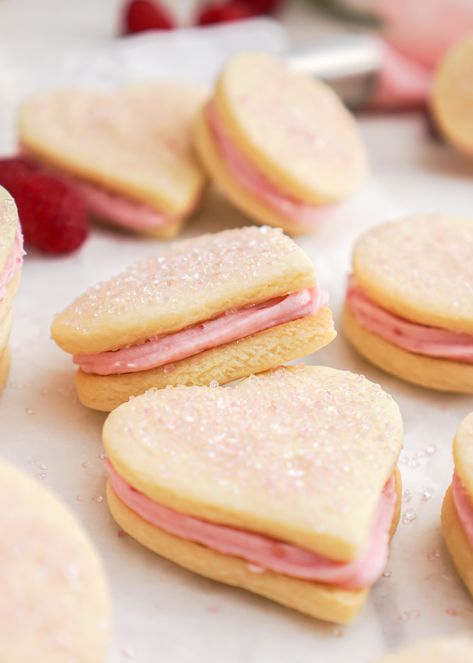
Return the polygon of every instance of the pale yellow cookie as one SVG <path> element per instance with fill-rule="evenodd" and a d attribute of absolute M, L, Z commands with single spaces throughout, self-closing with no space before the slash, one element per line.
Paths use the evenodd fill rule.
<path fill-rule="evenodd" d="M 6 287 L 6 291 L 4 297 L 0 301 L 0 326 L 11 313 L 13 306 L 15 297 L 18 291 L 21 281 L 21 270 L 18 270 L 15 275 Z"/>
<path fill-rule="evenodd" d="M 2 589 L 0 593 L 0 644 L 1 660 L 10 663 L 42 662 L 61 663 L 76 661 L 83 663 L 106 663 L 110 637 L 110 604 L 102 567 L 87 537 L 70 512 L 44 487 L 13 467 L 0 462 L 0 576 Z"/>
<path fill-rule="evenodd" d="M 181 387 L 147 392 L 112 411 L 104 425 L 103 437 L 108 459 L 118 476 L 147 499 L 194 518 L 263 535 L 298 546 L 338 562 L 348 562 L 357 558 L 368 544 L 383 487 L 394 474 L 398 501 L 392 520 L 392 534 L 399 518 L 400 482 L 395 466 L 402 443 L 402 422 L 397 404 L 379 387 L 360 376 L 326 367 L 299 366 L 275 370 L 243 381 L 232 387 Z M 108 497 L 112 513 L 122 528 L 149 548 L 191 570 L 232 585 L 244 587 L 321 619 L 345 622 L 352 619 L 365 601 L 367 591 L 340 589 L 274 572 L 254 573 L 240 557 L 220 553 L 167 532 L 146 521 L 109 486 Z"/>
<path fill-rule="evenodd" d="M 344 318 L 344 329 L 348 339 L 360 353 L 377 366 L 408 381 L 438 390 L 469 393 L 473 391 L 473 219 L 432 214 L 415 216 L 385 223 L 368 230 L 356 243 L 353 256 L 353 274 L 348 287 Z"/>
<path fill-rule="evenodd" d="M 456 510 L 452 495 L 452 488 L 449 488 L 445 496 L 442 507 L 441 520 L 442 534 L 446 544 L 449 554 L 458 573 L 471 594 L 473 595 L 473 550 L 467 539 Z"/>
<path fill-rule="evenodd" d="M 345 337 L 356 350 L 371 363 L 389 373 L 414 384 L 436 390 L 461 393 L 473 393 L 473 365 L 449 360 L 424 356 L 410 352 L 396 346 L 362 327 L 351 313 L 349 309 L 345 304 L 342 324 Z"/>
<path fill-rule="evenodd" d="M 452 560 L 459 574 L 469 591 L 473 596 L 473 549 L 462 523 L 470 510 L 470 503 L 473 504 L 473 412 L 462 421 L 454 440 L 453 450 L 455 469 L 455 475 L 452 486 L 448 489 L 443 502 L 441 519 L 442 533 Z"/>
<path fill-rule="evenodd" d="M 442 132 L 449 141 L 459 149 L 473 157 L 473 91 L 471 65 L 473 61 L 473 36 L 470 36 L 454 45 L 442 61 L 435 75 L 431 95 L 431 106 L 436 120 Z"/>
<path fill-rule="evenodd" d="M 10 194 L 0 185 L 0 276 L 3 274 L 12 253 L 17 235 L 20 228 L 17 209 L 14 201 Z"/>
<path fill-rule="evenodd" d="M 115 91 L 72 89 L 43 92 L 27 100 L 20 109 L 18 125 L 19 140 L 23 149 L 41 162 L 90 184 L 97 185 L 107 191 L 149 206 L 154 210 L 169 217 L 169 221 L 146 231 L 163 237 L 176 233 L 184 219 L 195 210 L 203 191 L 205 176 L 193 153 L 191 142 L 191 126 L 193 118 L 203 99 L 203 92 L 195 87 L 166 83 L 145 83 L 128 86 Z M 136 225 L 135 230 L 143 230 Z"/>
<path fill-rule="evenodd" d="M 10 364 L 10 352 L 7 347 L 0 355 L 0 390 L 2 390 L 6 383 L 8 376 Z"/>
<path fill-rule="evenodd" d="M 107 373 L 83 367 L 77 377 L 78 394 L 83 403 L 96 409 L 108 410 L 149 388 L 180 384 L 207 384 L 214 380 L 223 383 L 269 369 L 291 360 L 311 353 L 329 343 L 335 336 L 331 312 L 324 304 L 310 259 L 296 244 L 278 229 L 247 227 L 199 237 L 178 243 L 160 255 L 136 264 L 112 279 L 88 290 L 56 318 L 52 326 L 52 337 L 64 350 L 78 356 L 75 361 L 82 367 L 81 356 L 114 352 L 136 346 L 139 351 L 151 339 L 163 338 L 168 342 L 171 334 L 187 330 L 199 324 L 204 332 L 207 324 L 218 318 L 224 327 L 227 313 L 246 311 L 252 307 L 309 290 L 317 291 L 318 302 L 305 313 L 288 320 L 276 318 L 261 328 L 248 333 L 242 328 L 241 334 L 229 342 L 216 339 L 214 345 L 169 361 L 142 366 L 130 361 L 137 370 L 110 367 Z M 108 360 L 117 358 L 109 353 Z"/>
<path fill-rule="evenodd" d="M 259 188 L 264 187 L 266 182 L 287 200 L 300 206 L 318 206 L 345 198 L 358 187 L 366 172 L 367 166 L 366 152 L 354 119 L 329 87 L 311 77 L 290 70 L 282 61 L 263 53 L 244 53 L 236 56 L 227 63 L 218 80 L 214 94 L 208 105 L 201 111 L 195 126 L 195 144 L 203 164 L 213 179 L 235 204 L 257 221 L 282 227 L 292 233 L 312 232 L 316 224 L 300 217 L 300 211 L 293 210 L 291 206 L 274 204 L 241 180 L 242 171 L 248 168 L 237 167 L 225 152 L 216 131 L 222 131 L 233 151 L 237 151 L 241 160 L 257 173 L 249 178 L 259 182 Z M 214 128 L 217 120 L 220 128 Z"/>
<path fill-rule="evenodd" d="M 22 238 L 17 209 L 14 200 L 4 188 L 0 187 L 0 390 L 4 387 L 8 374 L 10 359 L 8 348 L 8 342 L 12 321 L 12 309 L 15 295 L 18 289 L 21 277 L 21 266 L 23 254 Z"/>
<path fill-rule="evenodd" d="M 418 663 L 422 661 L 426 663 L 470 663 L 473 659 L 473 641 L 469 635 L 465 634 L 464 636 L 453 636 L 424 641 L 413 644 L 404 649 L 386 656 L 381 659 L 378 663 Z"/>

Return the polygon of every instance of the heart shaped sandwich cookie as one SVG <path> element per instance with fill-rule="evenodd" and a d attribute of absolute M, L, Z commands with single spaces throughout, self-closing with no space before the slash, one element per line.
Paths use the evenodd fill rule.
<path fill-rule="evenodd" d="M 20 109 L 18 130 L 21 149 L 36 163 L 59 173 L 77 188 L 85 200 L 91 213 L 100 219 L 134 231 L 160 237 L 174 236 L 180 229 L 184 220 L 196 209 L 204 187 L 205 177 L 192 152 L 191 139 L 192 118 L 202 102 L 202 91 L 193 88 L 168 84 L 141 84 L 114 91 L 75 89 L 46 92 L 27 100 Z"/>
<path fill-rule="evenodd" d="M 349 281 L 343 324 L 345 334 L 353 346 L 372 363 L 393 374 L 413 383 L 438 390 L 473 394 L 473 218 L 459 218 L 439 215 L 424 215 L 385 223 L 370 230 L 361 237 L 355 246 L 353 262 L 353 274 Z"/>
<path fill-rule="evenodd" d="M 452 483 L 445 496 L 442 511 L 442 532 L 451 557 L 458 572 L 469 591 L 473 596 L 473 412 L 463 420 L 454 441 L 453 452 L 455 469 Z"/>
<path fill-rule="evenodd" d="M 0 390 L 4 386 L 8 373 L 10 359 L 8 346 L 12 317 L 12 310 L 14 298 L 20 282 L 21 267 L 23 259 L 23 241 L 16 206 L 13 199 L 6 190 L 0 187 Z"/>
<path fill-rule="evenodd" d="M 422 660 L 428 663 L 470 663 L 473 659 L 473 640 L 465 635 L 420 642 L 398 652 L 389 655 L 383 658 L 377 663 L 417 663 Z"/>
<path fill-rule="evenodd" d="M 199 113 L 195 128 L 195 144 L 202 162 L 209 174 L 237 207 L 257 221 L 280 227 L 293 234 L 312 232 L 331 212 L 331 205 L 351 194 L 359 185 L 367 170 L 366 154 L 356 122 L 331 89 L 320 81 L 289 69 L 282 61 L 264 53 L 243 53 L 231 59 L 220 76 L 213 97 Z"/>
<path fill-rule="evenodd" d="M 253 376 L 232 387 L 181 387 L 150 391 L 129 401 L 110 414 L 103 431 L 109 477 L 107 496 L 112 515 L 124 531 L 155 552 L 192 571 L 233 586 L 242 587 L 317 618 L 343 623 L 352 620 L 365 601 L 370 587 L 382 573 L 387 560 L 388 543 L 398 521 L 400 486 L 396 465 L 402 442 L 402 421 L 397 405 L 381 388 L 358 375 L 329 368 L 298 365 Z"/>
<path fill-rule="evenodd" d="M 61 663 L 76 661 L 83 663 L 105 663 L 110 639 L 110 604 L 102 567 L 87 537 L 70 512 L 42 485 L 2 461 L 0 467 L 0 660 L 10 663 L 40 662 Z"/>
<path fill-rule="evenodd" d="M 107 412 L 129 398 L 150 388 L 181 384 L 206 385 L 213 381 L 224 383 L 275 367 L 283 363 L 309 354 L 329 343 L 335 336 L 331 311 L 326 305 L 326 297 L 318 286 L 311 261 L 298 246 L 278 229 L 247 227 L 199 237 L 177 243 L 162 254 L 136 264 L 114 278 L 91 288 L 55 319 L 52 329 L 53 338 L 63 349 L 72 354 L 78 368 L 77 387 L 80 400 L 87 406 Z"/>

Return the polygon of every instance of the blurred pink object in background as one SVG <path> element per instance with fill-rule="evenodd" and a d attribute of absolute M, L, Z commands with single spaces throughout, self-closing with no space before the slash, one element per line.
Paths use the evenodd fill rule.
<path fill-rule="evenodd" d="M 385 24 L 381 34 L 385 39 L 386 64 L 381 73 L 379 87 L 373 105 L 377 108 L 383 109 L 420 107 L 424 103 L 429 91 L 432 74 L 442 58 L 451 46 L 468 33 L 473 33 L 473 0 L 346 0 L 346 5 L 353 9 L 374 11 Z"/>

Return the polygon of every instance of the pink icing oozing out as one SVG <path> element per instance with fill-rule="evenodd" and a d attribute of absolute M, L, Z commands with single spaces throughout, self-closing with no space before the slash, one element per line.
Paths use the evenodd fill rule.
<path fill-rule="evenodd" d="M 83 196 L 90 213 L 98 217 L 108 219 L 124 227 L 139 230 L 149 230 L 166 226 L 179 218 L 157 211 L 147 205 L 125 197 L 101 187 L 69 176 L 70 180 Z"/>
<path fill-rule="evenodd" d="M 23 246 L 23 238 L 20 230 L 17 233 L 12 251 L 7 260 L 3 271 L 0 275 L 0 301 L 5 297 L 7 288 L 17 272 L 22 266 L 24 253 Z"/>
<path fill-rule="evenodd" d="M 273 184 L 254 166 L 240 152 L 226 131 L 219 117 L 214 103 L 210 103 L 207 108 L 207 117 L 210 128 L 218 144 L 222 157 L 237 181 L 254 196 L 274 210 L 290 220 L 304 225 L 313 226 L 323 221 L 330 216 L 334 206 L 317 206 L 309 205 L 290 197 Z"/>
<path fill-rule="evenodd" d="M 43 164 L 25 150 L 21 148 L 20 153 L 27 157 L 30 162 L 42 170 L 49 172 L 60 178 L 76 190 L 83 198 L 90 214 L 113 222 L 122 227 L 134 230 L 151 230 L 164 227 L 191 213 L 192 208 L 177 216 L 169 215 L 159 211 L 146 204 L 132 199 L 93 183 L 81 179 L 51 166 Z"/>
<path fill-rule="evenodd" d="M 304 290 L 241 309 L 227 312 L 216 318 L 187 328 L 177 332 L 152 338 L 142 343 L 117 350 L 88 355 L 74 355 L 73 360 L 84 372 L 104 375 L 137 372 L 165 365 L 194 355 L 205 350 L 238 340 L 258 332 L 315 313 L 327 302 L 326 293 L 315 288 Z"/>
<path fill-rule="evenodd" d="M 472 549 L 473 547 L 473 505 L 471 499 L 458 474 L 455 472 L 453 477 L 452 486 L 452 491 L 455 508 L 464 532 Z"/>
<path fill-rule="evenodd" d="M 355 278 L 351 276 L 347 294 L 347 303 L 356 320 L 361 326 L 395 345 L 411 352 L 428 356 L 448 359 L 466 363 L 473 363 L 473 336 L 454 332 L 449 330 L 419 324 L 400 317 L 380 307 L 362 291 Z"/>
<path fill-rule="evenodd" d="M 106 466 L 113 489 L 120 499 L 132 510 L 150 523 L 171 534 L 206 546 L 221 553 L 242 558 L 252 565 L 257 572 L 268 570 L 298 578 L 320 582 L 349 589 L 357 589 L 369 586 L 379 578 L 385 567 L 387 560 L 389 537 L 396 501 L 396 494 L 393 478 L 388 482 L 384 488 L 374 520 L 368 545 L 358 558 L 351 562 L 336 562 L 305 549 L 264 535 L 206 521 L 177 512 L 154 501 L 132 487 L 118 474 L 108 460 Z"/>

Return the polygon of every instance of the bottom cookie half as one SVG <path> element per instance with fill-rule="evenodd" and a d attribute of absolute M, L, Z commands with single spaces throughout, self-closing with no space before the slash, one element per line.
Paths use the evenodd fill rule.
<path fill-rule="evenodd" d="M 409 352 L 398 347 L 361 327 L 345 305 L 343 317 L 343 331 L 350 344 L 364 357 L 373 364 L 389 373 L 414 384 L 441 391 L 469 394 L 473 392 L 473 364 L 462 363 L 446 359 L 434 358 Z"/>

